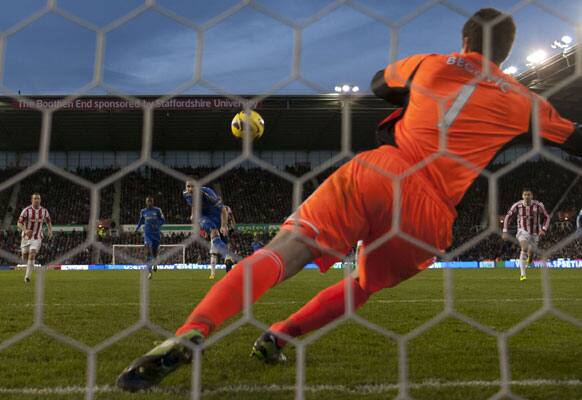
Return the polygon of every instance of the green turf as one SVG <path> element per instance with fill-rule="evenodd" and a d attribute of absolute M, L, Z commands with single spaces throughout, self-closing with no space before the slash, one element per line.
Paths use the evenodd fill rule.
<path fill-rule="evenodd" d="M 476 386 L 475 381 L 495 381 L 500 379 L 497 339 L 455 318 L 449 317 L 421 332 L 408 343 L 408 370 L 411 395 L 418 399 L 485 399 L 500 391 L 495 384 Z M 382 399 L 396 397 L 399 372 L 397 342 L 352 321 L 346 321 L 311 343 L 305 351 L 306 399 Z M 44 323 L 66 336 L 90 346 L 95 346 L 112 335 L 137 323 L 140 313 L 140 280 L 137 271 L 71 272 L 51 271 L 46 274 Z M 508 339 L 511 379 L 518 381 L 512 388 L 513 393 L 532 399 L 582 399 L 582 329 L 547 314 Z M 203 362 L 202 381 L 205 399 L 294 399 L 293 387 L 296 377 L 296 354 L 293 345 L 285 349 L 290 361 L 286 365 L 266 366 L 249 358 L 250 346 L 261 330 L 247 323 L 205 351 Z M 83 399 L 84 393 L 54 393 L 55 388 L 86 386 L 87 357 L 83 352 L 41 332 L 37 332 L 0 352 L 0 399 Z M 505 331 L 542 307 L 544 291 L 539 270 L 529 271 L 529 281 L 520 284 L 517 270 L 452 270 L 455 310 L 495 330 Z M 405 334 L 425 324 L 444 310 L 443 270 L 430 270 L 422 273 L 397 287 L 375 294 L 358 314 L 386 331 Z M 187 399 L 192 369 L 184 368 L 168 378 L 157 392 L 134 394 L 120 393 L 113 388 L 115 377 L 130 361 L 150 348 L 160 337 L 144 328 L 97 354 L 96 382 L 101 389 L 95 395 L 95 399 Z M 160 271 L 151 283 L 149 315 L 155 324 L 173 332 L 212 284 L 204 271 Z M 286 317 L 320 290 L 342 278 L 342 272 L 333 270 L 324 276 L 314 271 L 306 271 L 265 295 L 253 310 L 256 318 L 266 324 Z M 21 272 L 0 272 L 0 343 L 31 326 L 34 319 L 35 285 L 23 285 Z M 554 307 L 582 321 L 582 270 L 554 270 L 548 272 Z M 53 392 L 7 393 L 6 389 L 53 388 Z M 545 384 L 531 384 L 542 379 L 547 380 Z"/>

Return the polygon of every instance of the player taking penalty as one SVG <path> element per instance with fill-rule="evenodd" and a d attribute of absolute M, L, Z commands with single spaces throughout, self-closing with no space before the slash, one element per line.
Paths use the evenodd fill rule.
<path fill-rule="evenodd" d="M 251 299 L 254 303 L 270 288 L 295 275 L 309 262 L 315 260 L 323 273 L 350 251 L 359 239 L 363 240 L 355 278 L 347 278 L 319 293 L 302 308 L 285 320 L 276 323 L 255 342 L 252 353 L 265 362 L 281 360 L 282 334 L 297 337 L 319 328 L 344 315 L 346 289 L 351 289 L 354 310 L 358 309 L 377 291 L 394 286 L 424 270 L 432 263 L 434 253 L 397 236 L 384 240 L 383 236 L 391 230 L 394 203 L 398 205 L 400 231 L 437 249 L 445 249 L 452 244 L 452 226 L 456 216 L 455 208 L 479 173 L 512 140 L 531 133 L 532 98 L 536 98 L 541 136 L 573 154 L 582 155 L 582 128 L 559 116 L 549 103 L 531 93 L 511 77 L 501 72 L 500 65 L 509 54 L 515 35 L 513 18 L 494 9 L 482 9 L 467 21 L 462 30 L 462 49 L 459 53 L 415 55 L 394 63 L 376 74 L 372 82 L 374 94 L 392 103 L 406 107 L 402 117 L 396 124 L 394 143 L 361 153 L 337 170 L 288 218 L 275 238 L 264 248 L 244 259 L 224 278 L 212 287 L 173 337 L 132 362 L 119 376 L 117 383 L 122 389 L 131 391 L 148 388 L 180 366 L 192 362 L 192 353 L 185 341 L 198 345 L 226 320 L 241 311 L 243 304 L 243 272 L 248 269 L 251 280 Z M 400 181 L 399 191 L 395 192 L 391 176 L 402 176 L 413 167 L 439 150 L 440 122 L 447 127 L 447 151 L 466 160 L 473 168 L 446 157 L 438 157 Z M 490 58 L 484 57 L 482 21 L 493 21 Z M 485 64 L 489 66 L 491 79 L 475 80 Z M 436 99 L 454 99 L 442 116 L 439 103 Z M 413 74 L 415 79 L 409 89 L 407 82 Z"/>
<path fill-rule="evenodd" d="M 209 187 L 201 187 L 201 210 L 199 218 L 199 223 L 200 227 L 210 238 L 210 252 L 211 258 L 210 263 L 211 273 L 208 279 L 215 280 L 215 271 L 219 256 L 226 257 L 228 252 L 227 244 L 224 240 L 228 237 L 228 221 L 229 219 L 228 210 L 223 204 L 219 196 Z M 183 191 L 183 198 L 190 207 L 193 208 L 194 182 L 188 181 L 186 184 L 186 190 Z M 195 220 L 192 214 L 191 220 Z"/>
<path fill-rule="evenodd" d="M 159 208 L 154 206 L 154 198 L 150 196 L 146 198 L 146 207 L 140 211 L 140 217 L 135 232 L 138 232 L 141 226 L 144 225 L 144 244 L 147 254 L 146 259 L 146 263 L 148 271 L 148 279 L 152 279 L 153 272 L 157 270 L 157 266 L 153 264 L 154 259 L 158 257 L 161 240 L 161 228 L 165 223 L 165 219 L 162 210 Z"/>
<path fill-rule="evenodd" d="M 32 273 L 35 263 L 36 257 L 41 247 L 43 238 L 43 225 L 47 224 L 48 239 L 52 239 L 52 224 L 49 211 L 41 206 L 41 195 L 35 192 L 31 197 L 31 205 L 23 209 L 18 219 L 17 226 L 21 233 L 22 238 L 21 243 L 21 253 L 22 259 L 26 264 L 25 283 L 29 283 L 31 279 Z"/>

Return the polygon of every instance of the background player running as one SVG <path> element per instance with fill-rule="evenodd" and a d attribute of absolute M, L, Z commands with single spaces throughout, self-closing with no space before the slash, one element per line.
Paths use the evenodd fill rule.
<path fill-rule="evenodd" d="M 144 225 L 144 243 L 147 255 L 146 256 L 146 263 L 148 271 L 148 279 L 151 279 L 153 275 L 153 271 L 157 271 L 157 265 L 154 264 L 154 259 L 158 257 L 161 240 L 161 228 L 165 223 L 165 219 L 162 211 L 159 207 L 155 207 L 153 197 L 149 196 L 146 199 L 146 207 L 140 211 L 140 217 L 137 225 L 135 231 L 138 232 L 141 226 Z"/>
<path fill-rule="evenodd" d="M 286 320 L 275 324 L 256 341 L 253 353 L 265 361 L 279 361 L 283 342 L 281 334 L 299 336 L 319 328 L 344 315 L 346 287 L 351 289 L 354 310 L 359 309 L 376 291 L 394 286 L 427 268 L 433 261 L 435 252 L 402 237 L 402 233 L 442 251 L 452 245 L 452 227 L 456 217 L 455 207 L 479 174 L 513 139 L 529 133 L 532 110 L 537 113 L 540 136 L 576 155 L 582 155 L 582 128 L 561 117 L 547 101 L 530 93 L 512 77 L 503 73 L 499 66 L 508 55 L 515 35 L 515 27 L 512 17 L 493 9 L 482 9 L 467 21 L 462 32 L 463 44 L 461 53 L 415 55 L 392 64 L 376 75 L 372 85 L 374 93 L 392 103 L 407 106 L 403 116 L 395 125 L 395 146 L 384 146 L 359 154 L 336 171 L 288 218 L 275 238 L 264 248 L 244 259 L 224 278 L 212 287 L 172 338 L 167 340 L 133 362 L 119 377 L 117 383 L 123 390 L 136 390 L 150 387 L 181 365 L 192 363 L 192 353 L 184 342 L 199 344 L 225 321 L 242 310 L 244 302 L 244 274 L 250 277 L 251 299 L 254 303 L 270 288 L 295 275 L 314 259 L 323 273 L 351 251 L 358 240 L 363 240 L 357 267 L 357 278 L 347 278 L 319 293 L 302 308 Z M 489 59 L 483 56 L 483 21 L 492 21 Z M 441 127 L 447 128 L 447 152 L 457 157 L 442 156 L 430 158 L 441 149 Z M 386 238 L 393 226 L 393 209 L 397 205 L 399 213 L 398 229 L 401 234 Z M 477 79 L 484 65 L 489 67 L 489 79 Z M 397 192 L 390 176 L 402 176 Z M 411 167 L 426 163 L 410 175 Z M 413 85 L 408 81 L 416 70 Z M 532 97 L 538 106 L 532 108 Z"/>
<path fill-rule="evenodd" d="M 219 256 L 225 257 L 227 254 L 227 246 L 221 236 L 225 237 L 228 236 L 228 214 L 227 210 L 223 205 L 218 195 L 209 186 L 200 188 L 202 200 L 199 221 L 200 228 L 206 232 L 210 237 L 210 265 L 211 271 L 209 279 L 215 279 L 215 271 Z M 186 183 L 186 188 L 183 193 L 183 197 L 188 205 L 193 208 L 194 183 L 191 180 Z M 192 214 L 191 219 L 195 220 Z"/>
<path fill-rule="evenodd" d="M 508 241 L 509 237 L 508 228 L 513 217 L 517 216 L 517 232 L 516 237 L 521 248 L 519 260 L 520 276 L 520 281 L 526 281 L 526 269 L 531 263 L 533 259 L 533 253 L 538 247 L 539 238 L 544 236 L 549 226 L 550 218 L 542 202 L 533 199 L 533 191 L 527 187 L 522 190 L 522 199 L 511 206 L 504 219 L 503 228 L 503 239 Z M 542 216 L 545 220 L 541 222 Z"/>
<path fill-rule="evenodd" d="M 26 264 L 25 283 L 29 283 L 31 279 L 33 268 L 35 264 L 36 257 L 42 245 L 43 233 L 43 224 L 47 225 L 48 240 L 52 239 L 52 224 L 50 215 L 47 209 L 41 206 L 41 197 L 39 193 L 34 193 L 31 197 L 31 205 L 23 209 L 17 222 L 17 226 L 21 233 L 21 253 L 22 259 Z"/>

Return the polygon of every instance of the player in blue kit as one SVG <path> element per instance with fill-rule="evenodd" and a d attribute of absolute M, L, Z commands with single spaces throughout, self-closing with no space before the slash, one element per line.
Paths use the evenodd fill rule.
<path fill-rule="evenodd" d="M 222 237 L 226 238 L 228 235 L 228 211 L 224 206 L 219 196 L 210 187 L 201 187 L 201 207 L 199 221 L 200 228 L 206 232 L 210 237 L 210 253 L 211 257 L 210 262 L 211 273 L 209 279 L 215 279 L 215 269 L 219 255 L 226 258 L 227 252 L 227 246 Z M 186 183 L 186 189 L 183 193 L 183 197 L 188 205 L 192 207 L 193 203 L 194 184 L 191 180 Z M 194 219 L 192 215 L 190 219 Z"/>
<path fill-rule="evenodd" d="M 161 227 L 166 222 L 162 211 L 159 207 L 154 207 L 154 201 L 153 197 L 149 196 L 146 199 L 146 207 L 140 211 L 140 218 L 136 227 L 135 231 L 138 232 L 141 226 L 144 225 L 144 244 L 146 248 L 147 254 L 146 262 L 148 270 L 148 279 L 152 279 L 152 272 L 158 270 L 156 265 L 152 265 L 152 261 L 158 256 L 161 239 Z"/>

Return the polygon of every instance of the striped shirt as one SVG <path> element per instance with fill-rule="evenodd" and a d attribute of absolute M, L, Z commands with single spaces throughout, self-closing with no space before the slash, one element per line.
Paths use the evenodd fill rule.
<path fill-rule="evenodd" d="M 503 232 L 508 232 L 508 226 L 515 214 L 517 217 L 517 225 L 518 231 L 525 231 L 531 234 L 538 235 L 541 229 L 545 231 L 548 229 L 550 218 L 542 202 L 536 200 L 532 200 L 530 205 L 525 204 L 524 200 L 520 200 L 512 205 L 504 219 L 503 228 Z M 544 219 L 543 224 L 541 222 L 542 215 Z"/>
<path fill-rule="evenodd" d="M 43 207 L 36 208 L 29 206 L 23 209 L 17 222 L 25 226 L 25 230 L 22 234 L 24 237 L 25 231 L 32 230 L 32 235 L 31 239 L 37 240 L 43 238 L 43 232 L 42 228 L 43 224 L 47 224 L 51 223 L 51 219 L 48 210 Z"/>

